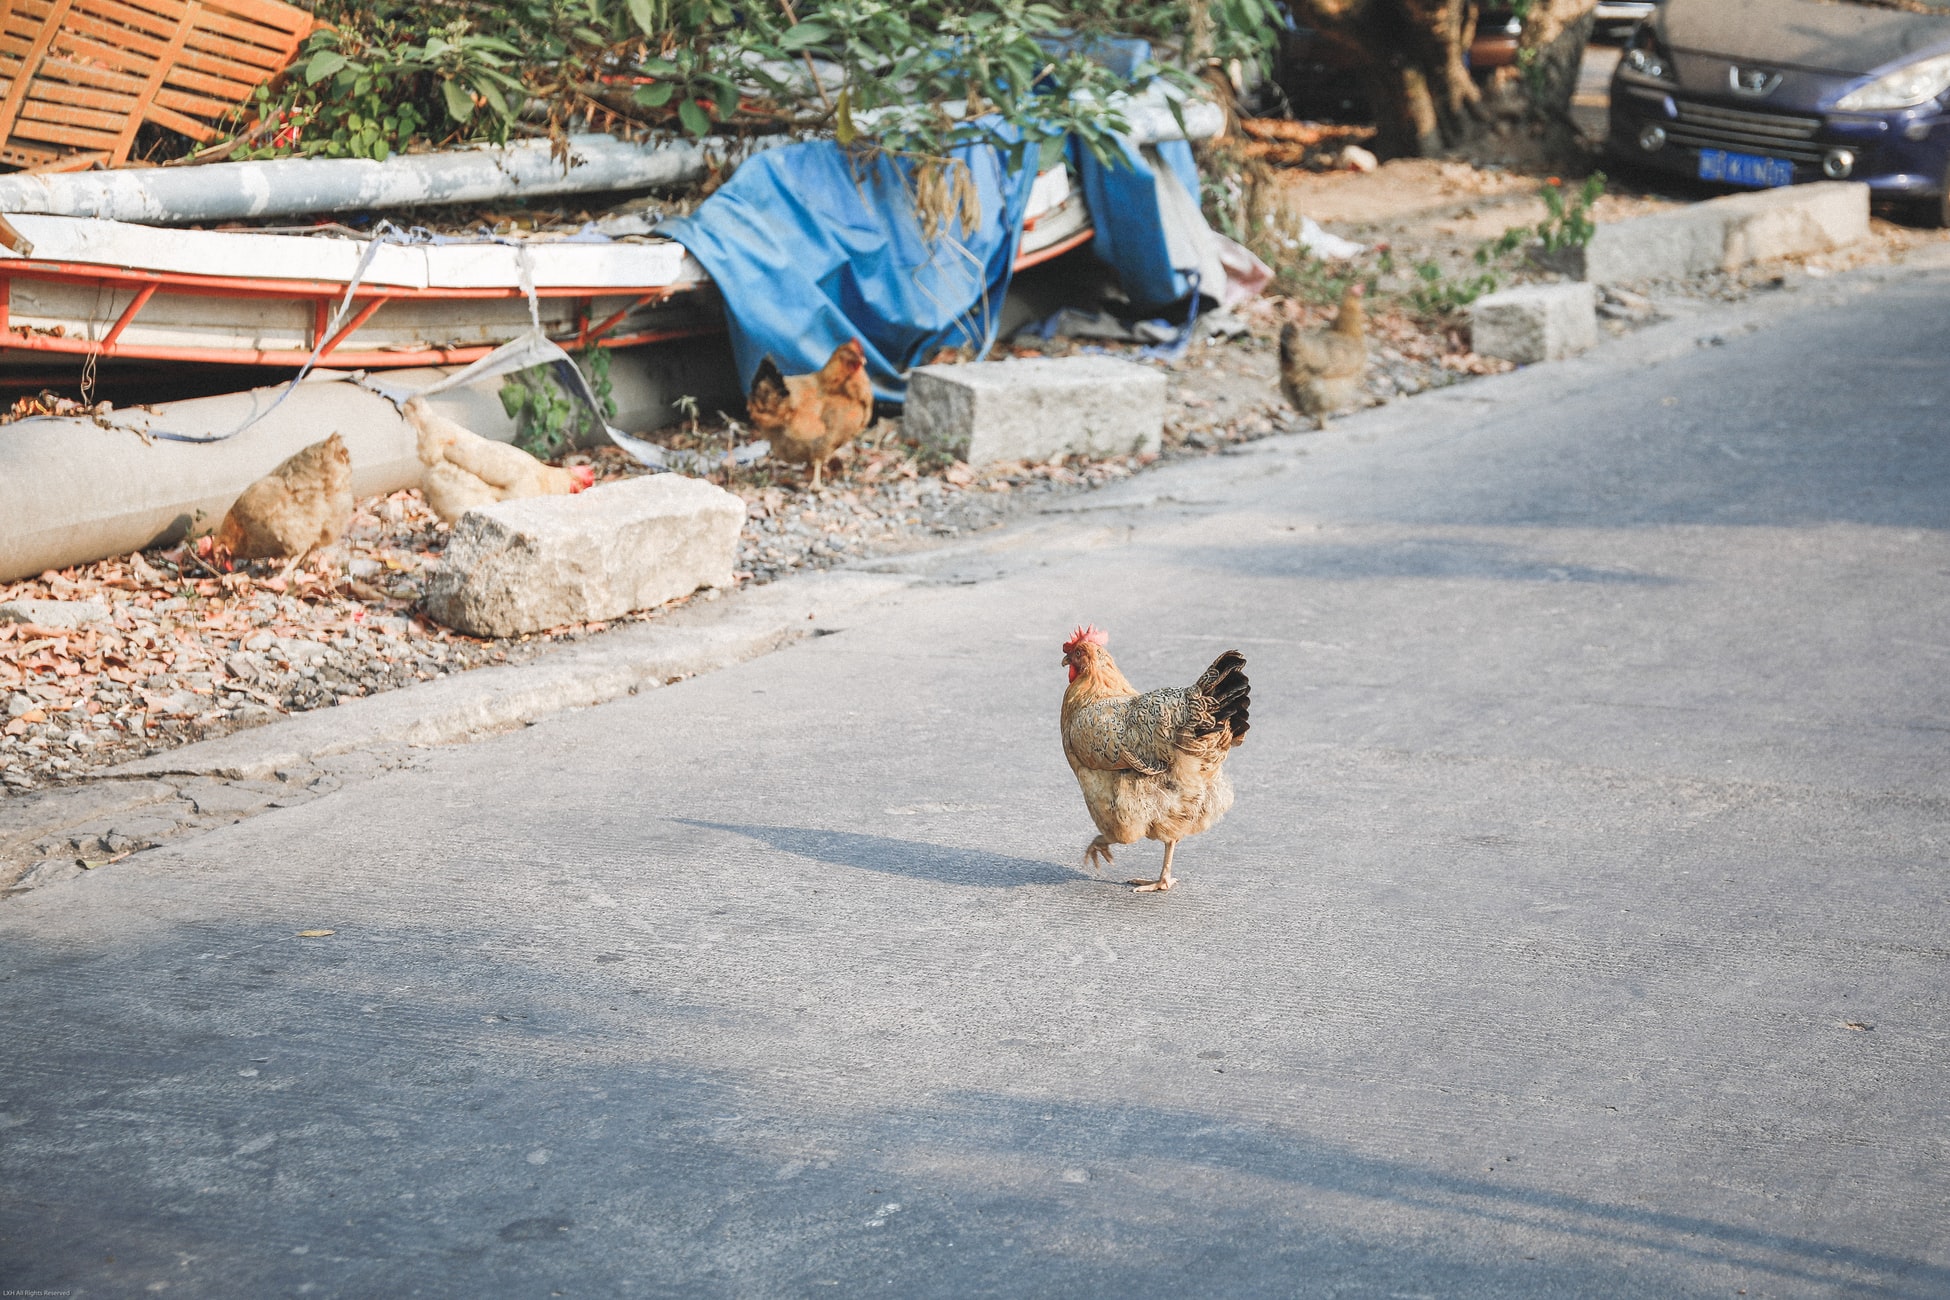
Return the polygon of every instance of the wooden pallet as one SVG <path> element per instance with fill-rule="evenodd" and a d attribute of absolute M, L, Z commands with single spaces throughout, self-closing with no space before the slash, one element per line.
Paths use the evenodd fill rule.
<path fill-rule="evenodd" d="M 219 137 L 217 122 L 291 61 L 314 24 L 310 13 L 275 0 L 0 0 L 0 162 L 35 170 L 67 170 L 126 161 L 141 123 L 150 122 L 206 143 Z"/>

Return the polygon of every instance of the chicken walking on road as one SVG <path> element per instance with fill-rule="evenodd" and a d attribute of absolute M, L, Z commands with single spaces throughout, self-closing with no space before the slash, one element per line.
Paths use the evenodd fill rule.
<path fill-rule="evenodd" d="M 1173 888 L 1172 861 L 1177 843 L 1216 824 L 1233 804 L 1234 792 L 1222 764 L 1248 731 L 1250 694 L 1242 654 L 1228 649 L 1188 688 L 1165 688 L 1140 694 L 1121 673 L 1107 651 L 1107 635 L 1094 627 L 1079 628 L 1062 649 L 1070 680 L 1060 709 L 1063 747 L 1099 833 L 1084 852 L 1092 871 L 1112 862 L 1112 847 L 1147 838 L 1164 843 L 1163 867 L 1157 880 L 1129 880 L 1141 892 L 1163 892 Z"/>
<path fill-rule="evenodd" d="M 770 440 L 773 456 L 811 466 L 811 488 L 819 488 L 826 460 L 866 430 L 873 417 L 873 388 L 865 370 L 865 350 L 857 339 L 840 344 L 821 369 L 808 375 L 783 376 L 769 356 L 762 359 L 752 383 L 747 407 L 753 432 Z"/>
<path fill-rule="evenodd" d="M 1359 401 L 1368 361 L 1363 302 L 1364 286 L 1357 281 L 1347 289 L 1334 325 L 1326 331 L 1306 331 L 1292 321 L 1284 325 L 1280 337 L 1279 374 L 1282 393 L 1298 411 L 1315 419 L 1317 429 L 1325 429 L 1327 417 L 1352 408 Z"/>

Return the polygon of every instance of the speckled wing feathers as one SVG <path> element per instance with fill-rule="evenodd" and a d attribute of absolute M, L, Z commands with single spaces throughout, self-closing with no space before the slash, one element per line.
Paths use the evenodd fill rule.
<path fill-rule="evenodd" d="M 1124 770 L 1159 776 L 1171 769 L 1176 752 L 1214 758 L 1238 743 L 1248 727 L 1249 683 L 1243 671 L 1244 657 L 1235 650 L 1219 656 L 1192 688 L 1165 688 L 1141 694 L 1096 701 L 1078 710 L 1065 736 L 1067 748 L 1081 766 L 1098 770 Z"/>

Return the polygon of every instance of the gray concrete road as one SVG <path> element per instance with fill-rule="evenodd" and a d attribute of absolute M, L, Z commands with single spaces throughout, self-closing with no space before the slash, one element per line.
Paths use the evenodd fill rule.
<path fill-rule="evenodd" d="M 1950 1296 L 1950 603 L 1950 275 L 1921 273 L 1752 306 L 1768 327 L 1697 348 L 1684 328 L 1152 476 L 926 566 L 930 581 L 850 614 L 834 634 L 695 681 L 556 719 L 20 897 L 0 912 L 0 1277 L 6 1288 L 83 1296 Z M 1248 653 L 1256 698 L 1231 818 L 1180 851 L 1178 891 L 1140 897 L 1079 870 L 1090 827 L 1056 741 L 1060 640 L 1093 619 L 1140 686 L 1186 682 L 1227 645 Z M 1119 865 L 1155 871 L 1149 844 Z"/>

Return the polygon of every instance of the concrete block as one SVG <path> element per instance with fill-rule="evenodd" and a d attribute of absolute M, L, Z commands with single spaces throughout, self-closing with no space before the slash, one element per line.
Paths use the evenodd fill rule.
<path fill-rule="evenodd" d="M 1582 255 L 1563 268 L 1570 274 L 1592 282 L 1677 279 L 1719 271 L 1734 271 L 1752 263 L 1828 252 L 1858 244 L 1869 236 L 1869 190 L 1859 182 L 1823 182 L 1728 196 L 1624 222 L 1600 225 Z"/>
<path fill-rule="evenodd" d="M 69 630 L 108 620 L 110 611 L 102 603 L 95 601 L 20 600 L 0 604 L 0 624 L 15 623 L 32 624 L 54 629 Z"/>
<path fill-rule="evenodd" d="M 706 482 L 673 474 L 660 474 L 599 486 L 575 496 L 535 498 L 497 503 L 468 511 L 455 527 L 440 569 L 429 584 L 425 606 L 436 620 L 475 636 L 512 636 L 577 622 L 605 619 L 654 606 L 701 588 L 731 586 L 737 545 L 746 510 L 739 498 Z"/>
<path fill-rule="evenodd" d="M 1590 283 L 1574 282 L 1526 286 L 1484 296 L 1471 305 L 1472 347 L 1479 354 L 1525 364 L 1560 359 L 1588 349 L 1597 343 L 1596 292 Z"/>
<path fill-rule="evenodd" d="M 1166 376 L 1156 369 L 1107 357 L 1074 357 L 915 368 L 911 373 L 904 423 L 906 432 L 976 465 L 1004 461 L 1044 462 L 1062 454 L 1119 455 L 1160 449 L 1166 398 Z"/>

